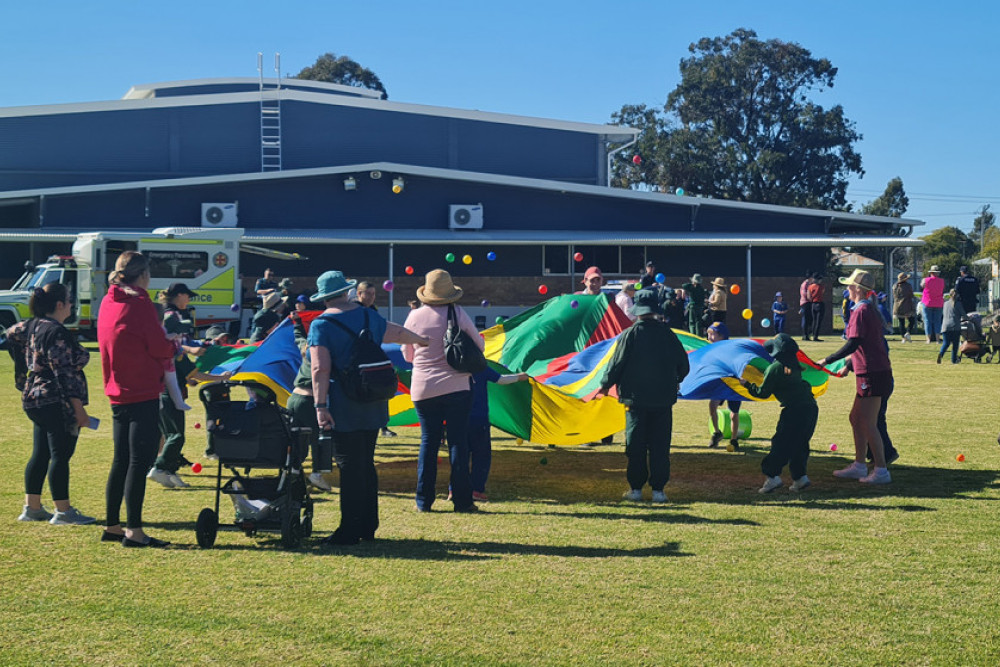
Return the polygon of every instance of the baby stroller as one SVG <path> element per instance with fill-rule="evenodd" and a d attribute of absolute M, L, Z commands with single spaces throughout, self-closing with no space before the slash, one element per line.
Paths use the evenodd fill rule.
<path fill-rule="evenodd" d="M 262 383 L 244 380 L 236 381 L 229 380 L 203 386 L 198 394 L 206 409 L 206 425 L 210 446 L 218 457 L 214 509 L 206 508 L 199 514 L 196 525 L 196 539 L 201 548 L 211 548 L 214 544 L 219 526 L 221 494 L 231 496 L 236 516 L 232 526 L 251 537 L 262 531 L 280 532 L 282 545 L 288 549 L 298 548 L 303 537 L 309 537 L 312 531 L 313 505 L 302 471 L 302 464 L 307 448 L 305 436 L 309 429 L 292 429 L 289 414 L 278 405 L 274 392 Z M 276 471 L 276 475 L 252 476 L 256 469 Z M 241 387 L 244 399 L 239 400 L 232 392 Z M 233 475 L 223 483 L 223 468 Z"/>
<path fill-rule="evenodd" d="M 976 363 L 980 363 L 982 358 L 986 353 L 986 349 L 985 340 L 983 336 L 979 316 L 975 314 L 962 319 L 961 324 L 961 335 L 962 341 L 959 348 L 959 362 L 964 357 L 972 358 Z"/>

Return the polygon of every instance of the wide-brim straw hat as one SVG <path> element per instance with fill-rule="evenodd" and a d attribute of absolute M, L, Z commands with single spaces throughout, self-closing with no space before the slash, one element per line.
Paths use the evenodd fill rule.
<path fill-rule="evenodd" d="M 717 278 L 713 280 L 711 284 L 714 286 L 724 288 L 726 287 L 726 283 L 724 279 L 720 277 L 717 277 Z"/>
<path fill-rule="evenodd" d="M 940 269 L 938 265 L 932 265 L 929 270 L 929 273 L 940 273 Z"/>
<path fill-rule="evenodd" d="M 425 284 L 417 289 L 417 297 L 423 303 L 430 305 L 445 305 L 453 303 L 461 299 L 463 292 L 462 288 L 455 285 L 449 272 L 436 268 L 425 275 Z"/>
<path fill-rule="evenodd" d="M 317 292 L 309 298 L 315 303 L 338 296 L 348 291 L 356 286 L 357 280 L 347 280 L 341 271 L 327 271 L 320 275 L 317 281 Z"/>
<path fill-rule="evenodd" d="M 271 292 L 264 296 L 263 301 L 263 309 L 269 309 L 274 308 L 281 300 L 281 294 L 277 292 Z"/>
<path fill-rule="evenodd" d="M 851 275 L 846 278 L 842 277 L 838 278 L 840 283 L 846 285 L 857 285 L 867 290 L 873 290 L 875 287 L 875 280 L 873 275 L 869 272 L 859 269 L 855 269 Z"/>
<path fill-rule="evenodd" d="M 903 282 L 907 280 L 911 277 L 911 273 L 903 272 L 898 274 L 897 278 L 897 282 Z"/>

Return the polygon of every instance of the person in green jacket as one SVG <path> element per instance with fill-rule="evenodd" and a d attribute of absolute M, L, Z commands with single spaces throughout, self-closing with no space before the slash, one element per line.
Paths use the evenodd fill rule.
<path fill-rule="evenodd" d="M 652 502 L 663 503 L 667 501 L 664 489 L 670 474 L 669 452 L 672 432 L 672 408 L 677 399 L 679 385 L 689 370 L 688 358 L 680 342 L 668 325 L 659 318 L 663 315 L 657 294 L 649 289 L 636 293 L 634 311 L 639 320 L 619 336 L 615 352 L 603 378 L 597 397 L 606 395 L 612 386 L 616 386 L 619 400 L 626 408 L 626 453 L 628 461 L 626 474 L 630 489 L 625 495 L 626 500 L 638 501 L 642 499 L 642 489 L 647 481 L 652 489 Z"/>
<path fill-rule="evenodd" d="M 761 469 L 766 478 L 764 485 L 759 489 L 759 493 L 769 493 L 783 485 L 780 474 L 787 463 L 793 480 L 789 490 L 797 492 L 807 488 L 811 483 L 806 474 L 806 466 L 809 454 L 809 442 L 813 434 L 818 418 L 818 407 L 810 386 L 802 377 L 797 357 L 798 346 L 792 337 L 787 334 L 781 333 L 764 345 L 765 351 L 776 360 L 766 369 L 760 386 L 741 380 L 742 384 L 753 397 L 765 399 L 773 395 L 781 404 L 781 411 L 775 433 L 771 440 L 770 453 L 761 461 Z"/>

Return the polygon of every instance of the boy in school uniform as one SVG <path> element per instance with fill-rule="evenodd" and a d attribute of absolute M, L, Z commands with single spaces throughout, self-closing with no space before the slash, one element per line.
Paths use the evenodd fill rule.
<path fill-rule="evenodd" d="M 653 503 L 665 503 L 667 499 L 664 490 L 670 474 L 669 453 L 672 430 L 672 408 L 677 399 L 679 384 L 689 371 L 689 362 L 683 347 L 669 326 L 659 318 L 663 315 L 656 292 L 642 289 L 636 294 L 634 312 L 638 319 L 634 325 L 620 335 L 615 352 L 602 381 L 597 397 L 605 396 L 612 386 L 616 386 L 619 400 L 626 408 L 626 432 L 627 478 L 630 489 L 625 495 L 625 500 L 638 501 L 642 499 L 642 489 L 648 481 L 652 489 Z"/>
<path fill-rule="evenodd" d="M 775 293 L 775 299 L 772 305 L 772 321 L 775 333 L 783 333 L 785 330 L 785 321 L 788 310 L 788 305 L 783 300 L 782 292 L 779 291 Z"/>

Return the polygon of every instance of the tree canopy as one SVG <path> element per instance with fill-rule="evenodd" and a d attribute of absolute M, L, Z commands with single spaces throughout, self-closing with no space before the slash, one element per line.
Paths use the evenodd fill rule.
<path fill-rule="evenodd" d="M 860 209 L 861 214 L 891 217 L 903 217 L 908 207 L 909 201 L 906 195 L 901 178 L 897 177 L 888 182 L 885 190 L 881 196 L 864 205 Z"/>
<path fill-rule="evenodd" d="M 734 200 L 835 209 L 845 207 L 847 182 L 851 174 L 863 174 L 860 157 L 853 144 L 862 138 L 839 104 L 827 110 L 810 99 L 810 94 L 832 88 L 837 71 L 827 59 L 816 59 L 800 45 L 774 39 L 761 42 L 753 30 L 739 29 L 724 37 L 705 38 L 689 46 L 690 57 L 680 61 L 681 82 L 669 95 L 662 112 L 639 105 L 627 105 L 611 116 L 614 123 L 631 125 L 641 130 L 637 150 L 643 162 L 632 165 L 632 154 L 617 156 L 613 181 L 620 186 L 668 191 L 681 187 L 694 194 Z"/>
<path fill-rule="evenodd" d="M 922 250 L 923 255 L 924 273 L 928 270 L 931 265 L 938 265 L 944 278 L 950 282 L 957 278 L 959 274 L 959 266 L 966 265 L 976 250 L 975 243 L 962 231 L 956 227 L 948 226 L 936 230 L 921 238 L 926 243 Z"/>
<path fill-rule="evenodd" d="M 333 53 L 325 53 L 317 58 L 313 65 L 304 68 L 294 77 L 299 79 L 319 81 L 356 87 L 379 91 L 388 98 L 387 91 L 378 76 L 373 72 L 346 56 L 338 56 Z"/>

